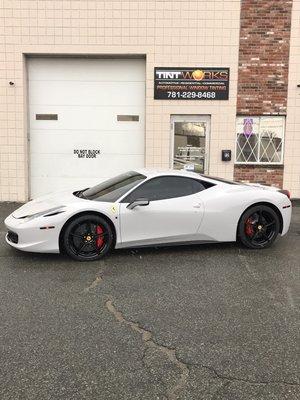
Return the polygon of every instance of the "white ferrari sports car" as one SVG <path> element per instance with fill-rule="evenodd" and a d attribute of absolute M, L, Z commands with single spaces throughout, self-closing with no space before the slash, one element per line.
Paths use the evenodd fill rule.
<path fill-rule="evenodd" d="M 159 171 L 139 170 L 125 173 L 105 181 L 93 187 L 73 192 L 67 191 L 49 195 L 32 200 L 18 209 L 6 218 L 5 223 L 8 230 L 6 237 L 7 243 L 20 250 L 34 252 L 56 253 L 63 252 L 80 261 L 97 260 L 114 248 L 192 243 L 225 242 L 239 241 L 249 248 L 260 249 L 272 245 L 278 234 L 285 235 L 289 228 L 291 217 L 291 204 L 288 191 L 280 190 L 266 186 L 237 183 L 182 170 Z"/>

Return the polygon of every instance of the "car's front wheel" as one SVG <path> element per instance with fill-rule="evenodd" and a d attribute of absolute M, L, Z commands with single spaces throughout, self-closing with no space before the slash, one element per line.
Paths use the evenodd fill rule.
<path fill-rule="evenodd" d="M 240 220 L 238 228 L 238 237 L 240 240 L 246 247 L 254 249 L 260 249 L 268 247 L 274 242 L 279 232 L 280 228 L 280 222 L 277 214 L 271 207 L 263 205 L 258 205 L 250 208 L 243 214 Z"/>
<path fill-rule="evenodd" d="M 113 232 L 111 226 L 105 219 L 98 215 L 92 214 L 85 214 L 74 219 L 67 225 L 64 231 L 62 239 L 62 245 L 65 252 L 67 254 L 75 260 L 84 261 L 93 261 L 102 258 L 112 248 L 114 240 Z"/>

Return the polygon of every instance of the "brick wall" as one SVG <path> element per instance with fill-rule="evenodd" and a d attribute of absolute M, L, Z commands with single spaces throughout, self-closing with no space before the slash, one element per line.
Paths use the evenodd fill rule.
<path fill-rule="evenodd" d="M 285 114 L 287 106 L 288 71 L 292 0 L 243 0 L 241 3 L 241 19 L 238 80 L 237 113 L 247 115 L 276 114 Z"/>
<path fill-rule="evenodd" d="M 286 115 L 287 106 L 289 55 L 292 4 L 292 0 L 242 0 L 241 5 L 241 20 L 238 76 L 237 115 Z M 282 187 L 283 181 L 283 167 L 271 166 L 235 165 L 234 172 L 235 179 L 262 183 Z"/>
<path fill-rule="evenodd" d="M 234 173 L 234 180 L 239 181 L 254 182 L 266 185 L 274 186 L 282 188 L 283 176 L 283 166 L 279 165 L 280 166 L 273 166 L 271 167 L 263 165 L 262 166 L 248 165 L 239 165 L 235 166 Z"/>

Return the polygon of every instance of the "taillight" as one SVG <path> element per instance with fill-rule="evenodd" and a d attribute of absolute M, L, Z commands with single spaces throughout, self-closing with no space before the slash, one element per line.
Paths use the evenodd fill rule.
<path fill-rule="evenodd" d="M 290 191 L 282 189 L 283 190 L 279 190 L 280 193 L 285 194 L 290 200 L 291 195 Z"/>

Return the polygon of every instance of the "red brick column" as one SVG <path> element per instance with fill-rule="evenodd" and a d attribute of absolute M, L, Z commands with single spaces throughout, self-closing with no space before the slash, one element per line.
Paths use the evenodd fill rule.
<path fill-rule="evenodd" d="M 288 71 L 292 0 L 241 0 L 241 19 L 238 80 L 237 109 L 237 114 L 249 116 L 272 115 L 285 115 L 287 106 Z M 236 165 L 234 174 L 236 179 L 242 175 L 245 180 L 254 181 L 261 176 L 260 170 L 265 171 L 265 167 L 257 166 L 251 166 L 247 167 Z M 278 168 L 268 165 L 267 169 L 274 170 L 274 179 L 269 175 L 267 183 L 282 186 L 283 170 L 280 174 L 280 179 L 277 174 Z"/>

